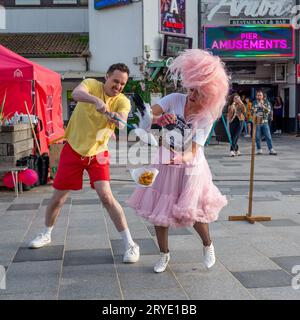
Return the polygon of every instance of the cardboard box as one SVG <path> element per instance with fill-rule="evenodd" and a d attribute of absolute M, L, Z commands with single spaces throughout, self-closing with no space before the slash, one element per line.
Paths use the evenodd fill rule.
<path fill-rule="evenodd" d="M 29 156 L 32 152 L 34 145 L 32 132 L 29 124 L 15 124 L 17 125 L 5 126 L 0 126 L 0 163 L 3 163 L 11 165 L 15 165 L 16 161 L 25 156 Z"/>

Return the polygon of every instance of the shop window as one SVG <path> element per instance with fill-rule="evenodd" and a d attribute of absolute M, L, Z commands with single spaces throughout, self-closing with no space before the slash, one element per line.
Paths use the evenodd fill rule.
<path fill-rule="evenodd" d="M 53 0 L 53 4 L 77 4 L 77 0 Z"/>
<path fill-rule="evenodd" d="M 28 5 L 39 5 L 41 4 L 41 0 L 15 0 L 15 5 L 23 5 L 21 6 Z"/>
<path fill-rule="evenodd" d="M 286 82 L 287 72 L 287 65 L 285 64 L 281 64 L 277 63 L 276 65 L 275 63 L 275 82 Z"/>
<path fill-rule="evenodd" d="M 226 65 L 229 71 L 233 74 L 256 74 L 256 62 L 249 61 L 243 62 L 245 61 L 240 61 L 236 62 L 227 62 Z"/>

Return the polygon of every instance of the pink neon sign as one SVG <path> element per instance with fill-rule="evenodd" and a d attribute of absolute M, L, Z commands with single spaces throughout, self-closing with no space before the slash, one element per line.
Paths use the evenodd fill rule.
<path fill-rule="evenodd" d="M 238 49 L 246 50 L 253 49 L 259 50 L 274 49 L 284 49 L 288 48 L 287 40 L 283 39 L 260 39 L 259 34 L 250 32 L 251 33 L 241 33 L 241 40 L 225 40 L 213 41 L 212 49 L 233 49 L 231 50 Z"/>
<path fill-rule="evenodd" d="M 270 25 L 266 26 L 262 25 L 253 25 L 249 26 L 206 26 L 204 29 L 205 38 L 204 47 L 217 55 L 224 56 L 277 56 L 294 57 L 294 31 L 292 27 L 288 25 L 279 25 L 281 26 Z"/>

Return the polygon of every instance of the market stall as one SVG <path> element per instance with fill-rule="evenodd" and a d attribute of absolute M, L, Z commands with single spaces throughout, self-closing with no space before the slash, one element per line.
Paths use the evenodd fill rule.
<path fill-rule="evenodd" d="M 0 45 L 0 107 L 4 100 L 4 107 L 1 115 L 7 118 L 11 118 L 15 113 L 27 115 L 26 103 L 30 114 L 36 116 L 39 120 L 35 129 L 37 133 L 40 153 L 49 153 L 49 143 L 64 135 L 61 98 L 61 78 L 59 74 L 35 63 L 15 53 Z"/>

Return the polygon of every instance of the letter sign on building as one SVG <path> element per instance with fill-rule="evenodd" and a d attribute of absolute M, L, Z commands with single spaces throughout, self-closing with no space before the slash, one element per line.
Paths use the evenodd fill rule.
<path fill-rule="evenodd" d="M 114 6 L 130 4 L 129 3 L 132 1 L 128 0 L 95 0 L 94 5 L 95 9 L 99 10 L 105 8 Z"/>
<path fill-rule="evenodd" d="M 295 44 L 293 27 L 289 25 L 244 25 L 240 26 L 208 26 L 204 27 L 204 45 L 205 49 L 210 50 L 213 54 L 224 57 L 237 57 L 241 58 L 254 57 L 294 57 L 294 50 Z"/>
<path fill-rule="evenodd" d="M 160 31 L 163 33 L 168 33 L 172 34 L 185 35 L 186 31 L 186 24 L 185 20 L 186 20 L 185 14 L 186 14 L 185 0 L 160 0 Z"/>

